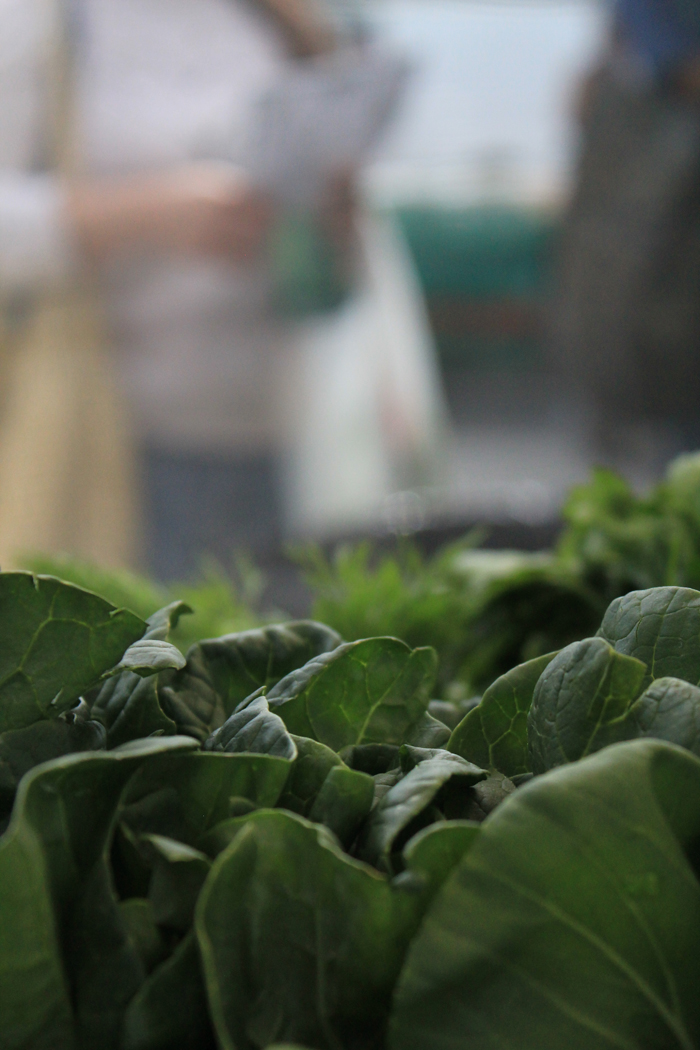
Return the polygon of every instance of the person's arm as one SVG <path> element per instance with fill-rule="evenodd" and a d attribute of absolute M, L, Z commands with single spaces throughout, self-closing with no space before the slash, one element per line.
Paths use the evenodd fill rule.
<path fill-rule="evenodd" d="M 270 203 L 252 187 L 243 173 L 232 165 L 202 162 L 187 164 L 166 172 L 145 173 L 122 178 L 78 181 L 65 188 L 66 214 L 77 241 L 86 257 L 100 260 L 118 253 L 150 252 L 224 257 L 236 262 L 246 262 L 256 255 L 262 244 L 271 216 Z"/>

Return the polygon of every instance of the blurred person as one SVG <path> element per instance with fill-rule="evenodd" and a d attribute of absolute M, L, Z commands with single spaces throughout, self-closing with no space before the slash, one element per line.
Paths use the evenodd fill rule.
<path fill-rule="evenodd" d="M 147 565 L 162 579 L 190 572 L 204 551 L 225 559 L 237 544 L 259 550 L 278 542 L 283 526 L 283 490 L 278 473 L 293 422 L 286 402 L 298 393 L 300 345 L 309 338 L 303 324 L 275 312 L 268 243 L 276 218 L 275 201 L 245 173 L 245 147 L 259 98 L 285 67 L 331 53 L 338 45 L 337 24 L 316 0 L 68 0 L 51 15 L 42 0 L 0 0 L 0 289 L 15 302 L 61 282 L 96 279 L 108 324 L 112 355 L 132 415 L 139 446 L 146 517 Z M 77 160 L 68 179 L 60 177 L 46 160 L 51 56 L 59 33 L 68 28 Z M 338 170 L 320 187 L 316 210 L 333 260 L 351 270 L 357 250 L 352 173 Z"/>
<path fill-rule="evenodd" d="M 700 448 L 700 5 L 690 0 L 616 0 L 609 51 L 581 88 L 578 108 L 583 140 L 576 188 L 566 216 L 560 259 L 559 292 L 555 307 L 553 342 L 555 361 L 573 398 L 589 403 L 597 456 L 621 468 L 645 457 L 653 470 L 678 451 Z"/>

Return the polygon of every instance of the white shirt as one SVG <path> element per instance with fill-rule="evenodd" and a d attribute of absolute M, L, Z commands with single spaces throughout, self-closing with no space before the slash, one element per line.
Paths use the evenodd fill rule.
<path fill-rule="evenodd" d="M 78 0 L 78 120 L 81 163 L 87 174 L 115 174 L 166 167 L 197 158 L 245 161 L 244 147 L 255 102 L 286 61 L 283 45 L 272 26 L 245 0 Z M 103 275 L 104 296 L 114 349 L 142 436 L 162 446 L 232 450 L 270 445 L 275 439 L 275 363 L 294 338 L 268 315 L 266 272 L 219 261 L 157 256 L 114 261 Z M 0 289 L 35 287 L 69 275 L 79 263 L 62 215 L 60 190 L 54 176 L 31 174 L 41 148 L 48 66 L 54 39 L 48 0 L 0 0 Z"/>

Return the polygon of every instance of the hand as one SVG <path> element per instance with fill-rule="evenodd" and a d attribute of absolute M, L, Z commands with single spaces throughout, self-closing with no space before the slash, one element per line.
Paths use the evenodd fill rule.
<path fill-rule="evenodd" d="M 244 173 L 232 165 L 205 162 L 190 164 L 167 172 L 76 183 L 67 189 L 67 211 L 78 240 L 89 256 L 103 258 L 125 249 L 157 250 L 165 253 L 223 257 L 242 263 L 252 260 L 262 247 L 272 214 L 271 204 L 251 186 Z"/>

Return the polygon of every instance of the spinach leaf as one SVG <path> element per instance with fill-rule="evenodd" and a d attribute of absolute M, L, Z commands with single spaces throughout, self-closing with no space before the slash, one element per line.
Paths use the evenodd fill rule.
<path fill-rule="evenodd" d="M 367 774 L 339 765 L 330 770 L 312 805 L 309 815 L 311 821 L 324 825 L 332 831 L 347 849 L 351 846 L 357 835 L 372 806 L 374 795 L 374 782 L 372 777 Z"/>
<path fill-rule="evenodd" d="M 182 843 L 163 836 L 150 834 L 142 837 L 141 843 L 149 849 L 152 869 L 148 899 L 151 905 L 154 920 L 159 925 L 185 934 L 191 927 L 197 897 L 209 871 L 210 863 L 206 855 Z"/>
<path fill-rule="evenodd" d="M 180 1050 L 215 1050 L 216 1045 L 209 1017 L 206 995 L 200 969 L 199 954 L 194 932 L 190 932 L 181 942 L 171 956 L 149 976 L 129 1004 L 124 1020 L 121 1050 L 171 1050 L 176 1047 Z"/>
<path fill-rule="evenodd" d="M 407 871 L 397 879 L 418 878 L 427 885 L 431 898 L 437 892 L 462 858 L 473 845 L 480 830 L 480 825 L 470 821 L 452 820 L 444 822 L 435 823 L 420 831 L 409 840 L 403 851 L 403 859 Z"/>
<path fill-rule="evenodd" d="M 286 1040 L 320 1048 L 380 1046 L 392 990 L 408 943 L 420 918 L 422 903 L 417 895 L 397 892 L 374 871 L 347 857 L 324 829 L 284 811 L 262 811 L 252 814 L 230 846 L 216 860 L 199 899 L 195 920 L 212 1016 L 220 1046 L 225 1050 L 250 1050 Z"/>
<path fill-rule="evenodd" d="M 292 736 L 297 752 L 297 757 L 293 764 L 283 793 L 278 802 L 278 806 L 285 808 L 304 816 L 308 815 L 316 797 L 332 769 L 343 765 L 341 758 L 332 750 L 319 742 L 307 738 Z"/>
<path fill-rule="evenodd" d="M 625 717 L 641 692 L 647 673 L 646 665 L 634 657 L 622 655 L 601 638 L 591 638 L 567 647 L 546 667 L 537 684 L 528 718 L 529 755 L 531 770 L 537 774 L 567 762 L 575 761 L 609 744 L 637 736 L 633 723 Z"/>
<path fill-rule="evenodd" d="M 191 611 L 183 602 L 175 602 L 153 614 L 147 622 L 147 629 L 143 638 L 126 652 L 121 662 L 113 671 L 117 673 L 103 684 L 93 702 L 92 711 L 107 727 L 107 747 L 113 748 L 132 740 L 157 734 L 174 735 L 177 730 L 175 722 L 164 714 L 159 701 L 157 675 L 160 670 L 182 667 L 185 662 L 178 650 L 167 642 L 169 631 L 177 625 L 180 616 Z"/>
<path fill-rule="evenodd" d="M 290 772 L 291 764 L 288 760 L 271 755 L 212 753 L 197 752 L 189 755 L 173 754 L 155 758 L 136 773 L 125 794 L 121 818 L 135 835 L 152 834 L 162 835 L 195 846 L 202 835 L 216 824 L 230 816 L 231 799 L 246 799 L 260 807 L 274 806 L 279 798 Z"/>
<path fill-rule="evenodd" d="M 612 602 L 605 615 L 598 634 L 622 654 L 641 660 L 648 667 L 644 687 L 658 677 L 676 677 L 696 685 L 700 684 L 700 592 L 681 587 L 658 587 L 650 590 L 633 592 Z"/>
<path fill-rule="evenodd" d="M 244 707 L 230 716 L 225 723 L 204 742 L 204 750 L 233 753 L 242 752 L 274 755 L 293 761 L 297 756 L 297 748 L 282 719 L 270 711 L 266 697 L 262 695 L 253 694 L 253 699 Z"/>
<path fill-rule="evenodd" d="M 0 819 L 10 813 L 18 784 L 22 776 L 36 765 L 67 754 L 105 749 L 106 731 L 100 723 L 85 717 L 87 706 L 83 704 L 79 715 L 69 712 L 54 720 L 42 720 L 22 729 L 8 731 L 0 735 Z"/>
<path fill-rule="evenodd" d="M 544 670 L 557 654 L 551 653 L 519 665 L 496 680 L 486 691 L 480 703 L 469 712 L 451 734 L 446 749 L 467 759 L 480 767 L 498 771 L 508 776 L 519 775 L 530 771 L 528 753 L 527 720 L 536 684 Z"/>
<path fill-rule="evenodd" d="M 128 610 L 118 610 L 97 596 L 55 579 L 21 572 L 0 573 L 0 622 L 3 640 L 0 650 L 0 732 L 23 728 L 43 719 L 54 718 L 73 707 L 81 695 L 97 683 L 105 672 L 115 665 L 127 648 L 142 636 L 146 628 L 145 623 Z"/>
<path fill-rule="evenodd" d="M 0 840 L 0 983 L 0 1045 L 9 1050 L 31 1046 L 34 1050 L 76 1046 L 74 1003 L 79 1015 L 84 1001 L 75 982 L 83 971 L 83 952 L 65 956 L 66 947 L 92 898 L 104 902 L 105 850 L 121 790 L 141 763 L 159 752 L 193 747 L 193 741 L 172 738 L 160 741 L 148 741 L 123 752 L 78 754 L 63 757 L 30 771 L 21 781 L 9 828 Z M 138 957 L 129 959 L 125 928 L 108 915 L 107 923 L 116 934 L 116 943 L 103 942 L 101 960 L 93 959 L 95 986 L 101 981 L 105 969 L 126 946 L 127 984 L 112 986 L 111 996 L 102 998 L 103 1024 L 109 1025 L 127 995 L 134 994 L 140 978 Z M 107 1036 L 104 1046 L 111 1045 L 112 1035 Z"/>
<path fill-rule="evenodd" d="M 409 952 L 397 989 L 389 1039 L 389 1050 L 452 1050 L 456 1046 L 479 1050 L 501 1046 L 545 1050 L 606 1050 L 613 1046 L 635 1050 L 693 1050 L 700 1038 L 700 1001 L 696 993 L 700 976 L 700 886 L 686 855 L 700 835 L 700 761 L 686 751 L 655 741 L 634 741 L 605 749 L 594 756 L 537 778 L 513 795 L 482 826 L 472 846 L 434 899 Z"/>
<path fill-rule="evenodd" d="M 411 649 L 400 640 L 388 638 L 377 638 L 343 645 L 311 661 L 279 682 L 268 694 L 270 709 L 282 718 L 290 732 L 318 740 L 336 751 L 353 744 L 372 743 L 401 743 L 426 712 L 436 671 L 436 655 L 433 649 Z"/>
<path fill-rule="evenodd" d="M 426 823 L 431 823 L 438 815 L 426 810 L 453 777 L 459 782 L 454 786 L 458 793 L 464 794 L 465 808 L 467 804 L 466 793 L 471 786 L 486 778 L 486 772 L 456 755 L 444 751 L 420 762 L 386 792 L 372 813 L 362 833 L 358 847 L 358 856 L 385 871 L 392 870 L 391 852 L 398 851 L 411 833 L 420 830 L 414 822 L 423 814 Z"/>
<path fill-rule="evenodd" d="M 311 621 L 299 621 L 286 624 L 247 631 L 197 643 L 188 650 L 186 667 L 163 680 L 159 693 L 164 710 L 181 731 L 194 736 L 203 742 L 218 729 L 243 701 L 262 687 L 266 689 L 319 654 L 333 650 L 341 641 L 339 636 L 329 628 Z"/>

